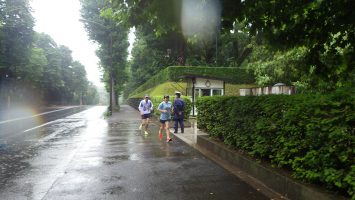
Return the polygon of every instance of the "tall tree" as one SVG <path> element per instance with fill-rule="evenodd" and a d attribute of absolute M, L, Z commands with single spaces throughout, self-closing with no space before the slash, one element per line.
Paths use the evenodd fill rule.
<path fill-rule="evenodd" d="M 111 76 L 114 82 L 114 88 L 117 94 L 115 99 L 118 103 L 118 96 L 122 90 L 127 77 L 125 68 L 128 54 L 127 50 L 128 46 L 128 26 L 127 28 L 123 22 L 113 20 L 112 3 L 101 0 L 81 0 L 82 6 L 81 13 L 84 25 L 89 35 L 90 39 L 97 42 L 100 46 L 97 52 L 98 57 L 100 58 L 101 66 L 104 72 L 103 80 L 105 81 L 107 90 L 110 83 Z"/>
<path fill-rule="evenodd" d="M 13 77 L 17 76 L 16 71 L 19 68 L 23 67 L 28 61 L 31 54 L 31 49 L 33 33 L 34 20 L 31 14 L 29 5 L 28 0 L 1 0 L 0 3 L 0 70 L 8 75 Z"/>

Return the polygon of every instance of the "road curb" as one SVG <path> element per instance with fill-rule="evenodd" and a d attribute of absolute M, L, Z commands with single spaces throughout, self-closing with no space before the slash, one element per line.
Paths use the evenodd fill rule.
<path fill-rule="evenodd" d="M 240 169 L 254 178 L 263 183 L 267 187 L 276 192 L 289 199 L 306 200 L 314 200 L 318 199 L 327 200 L 344 200 L 347 199 L 341 196 L 334 195 L 322 189 L 312 185 L 301 183 L 281 173 L 277 172 L 277 169 L 264 165 L 260 164 L 249 158 L 235 151 L 230 149 L 222 143 L 214 140 L 205 135 L 197 135 L 197 146 L 204 149 L 217 156 Z"/>

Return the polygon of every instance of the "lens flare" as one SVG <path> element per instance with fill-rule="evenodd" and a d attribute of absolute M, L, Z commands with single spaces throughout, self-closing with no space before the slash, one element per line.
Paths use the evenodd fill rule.
<path fill-rule="evenodd" d="M 187 39 L 191 40 L 195 40 L 195 42 L 212 42 L 218 31 L 221 19 L 221 8 L 219 0 L 209 0 L 199 1 L 183 0 L 182 7 L 181 19 L 181 23 L 183 34 Z"/>

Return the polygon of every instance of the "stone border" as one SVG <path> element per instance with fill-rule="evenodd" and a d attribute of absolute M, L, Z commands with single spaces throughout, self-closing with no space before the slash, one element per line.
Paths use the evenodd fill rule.
<path fill-rule="evenodd" d="M 249 158 L 237 152 L 230 149 L 222 143 L 215 141 L 204 135 L 197 135 L 197 146 L 206 150 L 217 156 L 240 169 L 254 178 L 263 183 L 267 187 L 276 192 L 289 199 L 310 200 L 344 200 L 347 198 L 340 196 L 334 195 L 322 189 L 312 185 L 308 184 L 301 183 L 295 180 L 290 177 L 278 173 L 276 169 L 260 164 Z"/>

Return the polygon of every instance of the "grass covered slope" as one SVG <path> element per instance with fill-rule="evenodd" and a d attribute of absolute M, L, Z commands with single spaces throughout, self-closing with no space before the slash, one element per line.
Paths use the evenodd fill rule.
<path fill-rule="evenodd" d="M 142 98 L 145 94 L 149 94 L 151 96 L 162 96 L 162 98 L 165 93 L 174 97 L 175 91 L 179 91 L 185 94 L 187 85 L 186 82 L 165 82 L 154 87 L 141 92 L 128 97 L 131 98 Z M 239 89 L 244 88 L 249 88 L 256 87 L 255 85 L 249 84 L 226 84 L 225 87 L 225 95 L 228 96 L 239 96 Z"/>
<path fill-rule="evenodd" d="M 187 84 L 184 82 L 165 82 L 149 89 L 142 91 L 131 96 L 128 97 L 131 98 L 140 98 L 144 97 L 145 94 L 149 94 L 149 96 L 161 96 L 163 99 L 163 95 L 167 94 L 173 96 L 174 96 L 175 92 L 175 91 L 179 91 L 183 93 L 185 93 Z"/>
<path fill-rule="evenodd" d="M 198 77 L 204 77 L 214 79 L 218 79 L 223 80 L 228 83 L 237 84 L 251 84 L 255 83 L 254 76 L 248 73 L 245 69 L 225 67 L 214 67 L 192 66 L 171 66 L 162 70 L 132 92 L 130 96 L 135 96 L 141 94 L 150 89 L 156 86 L 169 81 L 176 82 L 180 82 L 184 81 L 184 78 L 189 77 L 197 76 Z"/>

